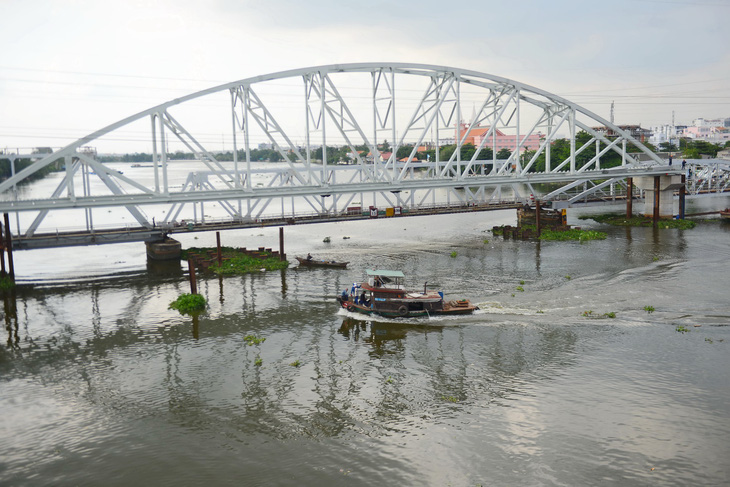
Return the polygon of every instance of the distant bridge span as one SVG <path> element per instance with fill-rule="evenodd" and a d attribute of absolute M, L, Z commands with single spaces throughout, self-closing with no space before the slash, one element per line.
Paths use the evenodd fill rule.
<path fill-rule="evenodd" d="M 107 241 L 126 241 L 129 225 L 97 210 L 124 208 L 142 230 L 140 239 L 157 238 L 183 221 L 204 224 L 206 219 L 225 220 L 242 225 L 280 218 L 288 221 L 308 214 L 323 219 L 345 214 L 354 207 L 402 207 L 415 213 L 426 207 L 451 206 L 483 207 L 527 201 L 533 184 L 583 182 L 581 195 L 622 186 L 625 177 L 677 173 L 630 134 L 585 108 L 541 89 L 500 77 L 468 70 L 432 65 L 363 63 L 310 67 L 235 81 L 166 102 L 112 124 L 50 154 L 8 154 L 14 175 L 0 184 L 0 212 L 15 214 L 14 245 L 29 249 L 34 236 L 66 233 L 118 235 Z M 89 144 L 98 145 L 133 130 L 140 132 L 153 161 L 121 171 L 98 161 Z M 56 177 L 57 185 L 45 195 L 20 190 L 34 173 L 60 160 L 64 162 L 64 172 Z M 283 162 L 267 164 L 252 160 L 251 151 L 262 143 L 278 152 Z M 230 161 L 219 161 L 211 147 L 221 142 L 217 134 L 226 134 L 233 153 Z M 556 159 L 550 150 L 556 138 L 568 138 L 570 155 Z M 169 159 L 176 150 L 195 154 L 183 177 L 179 169 L 183 163 Z M 622 165 L 610 169 L 600 165 L 608 152 L 619 153 Z M 348 146 L 347 166 L 331 159 L 334 147 Z M 35 158 L 36 162 L 15 174 L 16 159 Z M 78 228 L 59 228 L 70 216 Z M 501 147 L 511 152 L 508 159 L 496 158 Z M 590 139 L 575 140 L 578 131 L 589 133 Z M 427 149 L 433 150 L 426 161 L 417 159 Z M 212 201 L 221 214 L 209 216 Z M 480 128 L 476 139 L 470 129 Z M 74 244 L 58 240 L 57 246 Z M 597 126 L 608 127 L 609 136 Z"/>

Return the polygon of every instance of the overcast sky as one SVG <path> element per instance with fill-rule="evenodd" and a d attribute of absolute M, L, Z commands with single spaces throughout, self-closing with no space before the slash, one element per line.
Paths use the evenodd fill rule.
<path fill-rule="evenodd" d="M 555 93 L 609 118 L 611 101 L 615 101 L 615 122 L 648 126 L 671 122 L 674 110 L 676 123 L 690 123 L 695 117 L 730 117 L 730 28 L 730 0 L 640 0 L 464 1 L 238 0 L 56 0 L 0 0 L 0 149 L 65 145 L 99 128 L 165 101 L 222 83 L 278 71 L 327 64 L 359 62 L 407 62 L 452 66 L 509 78 Z"/>

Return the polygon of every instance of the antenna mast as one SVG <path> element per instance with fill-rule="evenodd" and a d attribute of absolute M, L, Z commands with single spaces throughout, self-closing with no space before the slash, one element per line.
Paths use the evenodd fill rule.
<path fill-rule="evenodd" d="M 614 101 L 611 102 L 610 113 L 610 120 L 611 124 L 614 124 Z"/>

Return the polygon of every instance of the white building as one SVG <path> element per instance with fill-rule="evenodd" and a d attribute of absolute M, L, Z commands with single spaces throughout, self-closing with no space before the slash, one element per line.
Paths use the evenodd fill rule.
<path fill-rule="evenodd" d="M 701 117 L 694 120 L 692 126 L 699 127 L 730 127 L 730 118 L 710 119 L 705 119 Z"/>
<path fill-rule="evenodd" d="M 679 137 L 683 135 L 686 128 L 684 125 L 676 126 L 665 124 L 666 125 L 653 126 L 648 129 L 653 133 L 649 138 L 649 142 L 654 145 L 657 146 L 662 143 L 671 143 L 678 144 Z"/>

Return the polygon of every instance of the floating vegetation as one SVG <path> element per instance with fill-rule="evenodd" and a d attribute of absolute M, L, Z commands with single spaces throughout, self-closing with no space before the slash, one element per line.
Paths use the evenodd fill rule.
<path fill-rule="evenodd" d="M 181 260 L 193 259 L 199 268 L 211 271 L 219 275 L 236 275 L 254 272 L 285 269 L 289 265 L 288 261 L 279 259 L 278 252 L 273 252 L 269 249 L 250 250 L 227 247 L 221 247 L 221 255 L 222 261 L 219 267 L 217 259 L 217 248 L 201 248 L 194 247 L 181 251 Z"/>
<path fill-rule="evenodd" d="M 262 366 L 263 363 L 261 357 L 259 356 L 257 356 L 254 362 L 254 365 L 259 367 Z"/>
<path fill-rule="evenodd" d="M 627 219 L 625 214 L 600 214 L 598 215 L 588 215 L 580 216 L 579 219 L 587 220 L 591 219 L 599 223 L 603 223 L 611 225 L 620 226 L 653 227 L 653 218 L 638 215 Z M 677 219 L 660 219 L 657 225 L 660 228 L 691 229 L 697 225 L 694 221 Z"/>
<path fill-rule="evenodd" d="M 459 401 L 459 399 L 453 396 L 449 396 L 443 395 L 441 396 L 442 400 L 443 400 L 454 403 L 458 403 Z"/>
<path fill-rule="evenodd" d="M 450 255 L 452 259 L 453 258 L 456 258 L 458 254 L 456 251 L 452 251 Z"/>
<path fill-rule="evenodd" d="M 524 279 L 523 281 L 522 279 L 519 283 L 520 285 L 524 285 L 525 283 Z"/>
<path fill-rule="evenodd" d="M 575 228 L 563 231 L 543 230 L 539 238 L 540 240 L 559 241 L 576 240 L 582 242 L 592 240 L 602 240 L 607 238 L 607 233 L 591 230 L 584 230 Z"/>
<path fill-rule="evenodd" d="M 709 343 L 710 344 L 714 343 L 712 342 L 714 341 L 710 338 L 705 338 L 705 341 Z"/>
<path fill-rule="evenodd" d="M 602 315 L 596 314 L 591 310 L 587 310 L 582 313 L 582 316 L 596 319 L 611 318 L 616 318 L 616 314 L 615 312 L 611 312 L 603 313 Z"/>
<path fill-rule="evenodd" d="M 323 239 L 324 244 L 325 243 L 329 243 L 331 242 L 331 238 L 328 236 Z"/>
<path fill-rule="evenodd" d="M 212 264 L 208 269 L 220 275 L 234 275 L 259 271 L 264 270 L 276 270 L 288 268 L 288 261 L 282 261 L 275 257 L 271 257 L 264 259 L 259 259 L 245 255 L 240 255 L 223 261 L 219 267 L 217 263 Z"/>
<path fill-rule="evenodd" d="M 687 333 L 691 331 L 690 329 L 682 325 L 678 325 L 676 328 L 676 331 L 682 333 Z"/>
<path fill-rule="evenodd" d="M 544 311 L 543 310 L 539 310 L 535 312 L 539 314 L 544 314 Z"/>
<path fill-rule="evenodd" d="M 288 364 L 291 366 L 295 367 L 299 367 L 301 364 L 299 360 L 298 359 Z"/>
<path fill-rule="evenodd" d="M 571 278 L 571 276 L 570 275 L 566 275 L 565 278 L 565 279 L 570 280 Z"/>
<path fill-rule="evenodd" d="M 488 244 L 489 242 L 489 240 L 487 239 L 483 239 L 483 244 Z"/>
<path fill-rule="evenodd" d="M 655 308 L 652 306 L 646 306 L 643 308 L 647 313 L 651 313 L 655 311 Z"/>
<path fill-rule="evenodd" d="M 523 286 L 517 286 L 516 289 L 517 291 L 524 292 L 524 290 Z"/>
<path fill-rule="evenodd" d="M 248 335 L 244 337 L 244 338 L 245 343 L 250 346 L 262 344 L 266 339 L 265 337 L 259 337 L 255 335 Z"/>
<path fill-rule="evenodd" d="M 169 309 L 173 309 L 177 310 L 182 314 L 195 314 L 204 310 L 206 306 L 206 300 L 201 294 L 186 294 L 188 293 L 180 295 L 176 300 L 169 304 Z"/>

